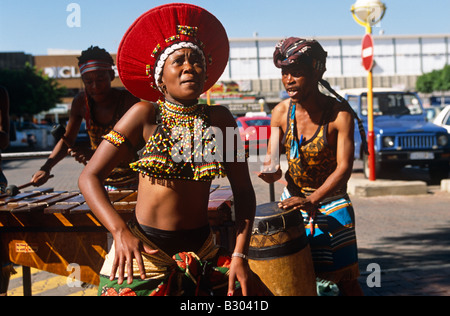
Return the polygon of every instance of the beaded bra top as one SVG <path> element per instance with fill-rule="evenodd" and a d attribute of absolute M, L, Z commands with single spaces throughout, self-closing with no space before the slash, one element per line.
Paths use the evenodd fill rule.
<path fill-rule="evenodd" d="M 226 175 L 224 167 L 220 159 L 211 159 L 219 156 L 215 138 L 210 127 L 207 105 L 198 104 L 191 106 L 184 106 L 166 101 L 159 101 L 155 104 L 157 129 L 149 139 L 139 161 L 129 164 L 133 170 L 145 175 L 156 178 L 202 181 L 211 181 L 217 177 L 225 177 Z"/>

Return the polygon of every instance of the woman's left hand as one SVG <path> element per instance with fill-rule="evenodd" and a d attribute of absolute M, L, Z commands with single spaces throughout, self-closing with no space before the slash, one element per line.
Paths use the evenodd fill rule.
<path fill-rule="evenodd" d="M 268 288 L 255 273 L 252 272 L 246 259 L 238 257 L 233 257 L 232 260 L 230 269 L 229 280 L 228 296 L 235 296 L 235 281 L 239 281 L 240 285 L 240 289 L 242 296 L 274 296 Z"/>
<path fill-rule="evenodd" d="M 250 269 L 247 260 L 239 257 L 232 257 L 231 265 L 230 268 L 228 294 L 228 296 L 233 296 L 235 291 L 235 281 L 239 281 L 241 288 L 243 297 L 249 295 L 248 291 L 249 287 L 249 279 Z"/>
<path fill-rule="evenodd" d="M 296 197 L 292 197 L 283 201 L 279 202 L 278 206 L 283 209 L 304 210 L 302 211 L 310 212 L 316 210 L 317 208 L 308 198 Z"/>

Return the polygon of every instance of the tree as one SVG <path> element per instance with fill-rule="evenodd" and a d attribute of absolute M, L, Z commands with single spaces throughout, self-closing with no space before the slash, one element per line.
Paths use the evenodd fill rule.
<path fill-rule="evenodd" d="M 426 93 L 431 93 L 437 91 L 450 91 L 450 65 L 446 65 L 443 69 L 439 70 L 435 70 L 429 73 L 426 73 L 419 77 L 418 78 L 416 84 L 416 88 L 419 92 Z"/>
<path fill-rule="evenodd" d="M 0 84 L 6 88 L 10 97 L 10 114 L 19 117 L 28 116 L 30 117 L 43 111 L 47 111 L 56 106 L 57 103 L 61 102 L 61 98 L 66 94 L 66 87 L 60 87 L 56 80 L 43 75 L 42 71 L 37 70 L 29 64 L 26 64 L 24 68 L 20 70 L 0 69 Z"/>

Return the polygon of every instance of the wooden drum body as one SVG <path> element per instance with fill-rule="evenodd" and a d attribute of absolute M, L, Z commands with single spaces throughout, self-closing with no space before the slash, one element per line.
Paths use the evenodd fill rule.
<path fill-rule="evenodd" d="M 299 211 L 278 209 L 277 203 L 268 203 L 257 207 L 249 251 L 249 263 L 250 267 L 261 279 L 272 292 L 275 296 L 316 296 L 316 281 L 310 247 L 307 240 L 302 218 Z"/>

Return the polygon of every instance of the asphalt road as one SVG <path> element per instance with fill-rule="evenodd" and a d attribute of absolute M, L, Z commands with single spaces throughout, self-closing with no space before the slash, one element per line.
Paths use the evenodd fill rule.
<path fill-rule="evenodd" d="M 351 197 L 355 208 L 361 275 L 360 282 L 367 295 L 450 295 L 450 193 L 440 191 L 438 186 L 430 186 L 428 194 L 415 196 Z M 96 289 L 70 288 L 65 284 L 65 278 L 38 271 L 32 269 L 33 291 L 34 295 L 95 295 Z M 77 178 L 83 167 L 70 158 L 66 158 L 52 170 L 55 177 L 45 185 L 60 190 L 77 190 Z M 4 171 L 9 183 L 20 185 L 28 182 L 33 174 L 43 163 L 44 159 L 32 159 L 34 160 L 3 161 Z M 260 169 L 260 163 L 250 163 L 251 178 L 257 195 L 258 204 L 270 202 L 269 187 L 256 176 Z M 393 180 L 417 180 L 428 181 L 426 170 L 405 168 L 398 174 L 393 176 Z M 9 295 L 22 295 L 20 272 L 11 282 Z M 356 163 L 352 177 L 363 177 L 360 163 Z M 279 197 L 284 187 L 284 182 L 275 183 L 275 196 Z M 374 278 L 373 272 L 380 273 L 381 284 L 367 283 Z M 228 184 L 227 178 L 215 181 L 223 186 Z M 367 269 L 373 267 L 382 269 L 378 270 Z"/>

